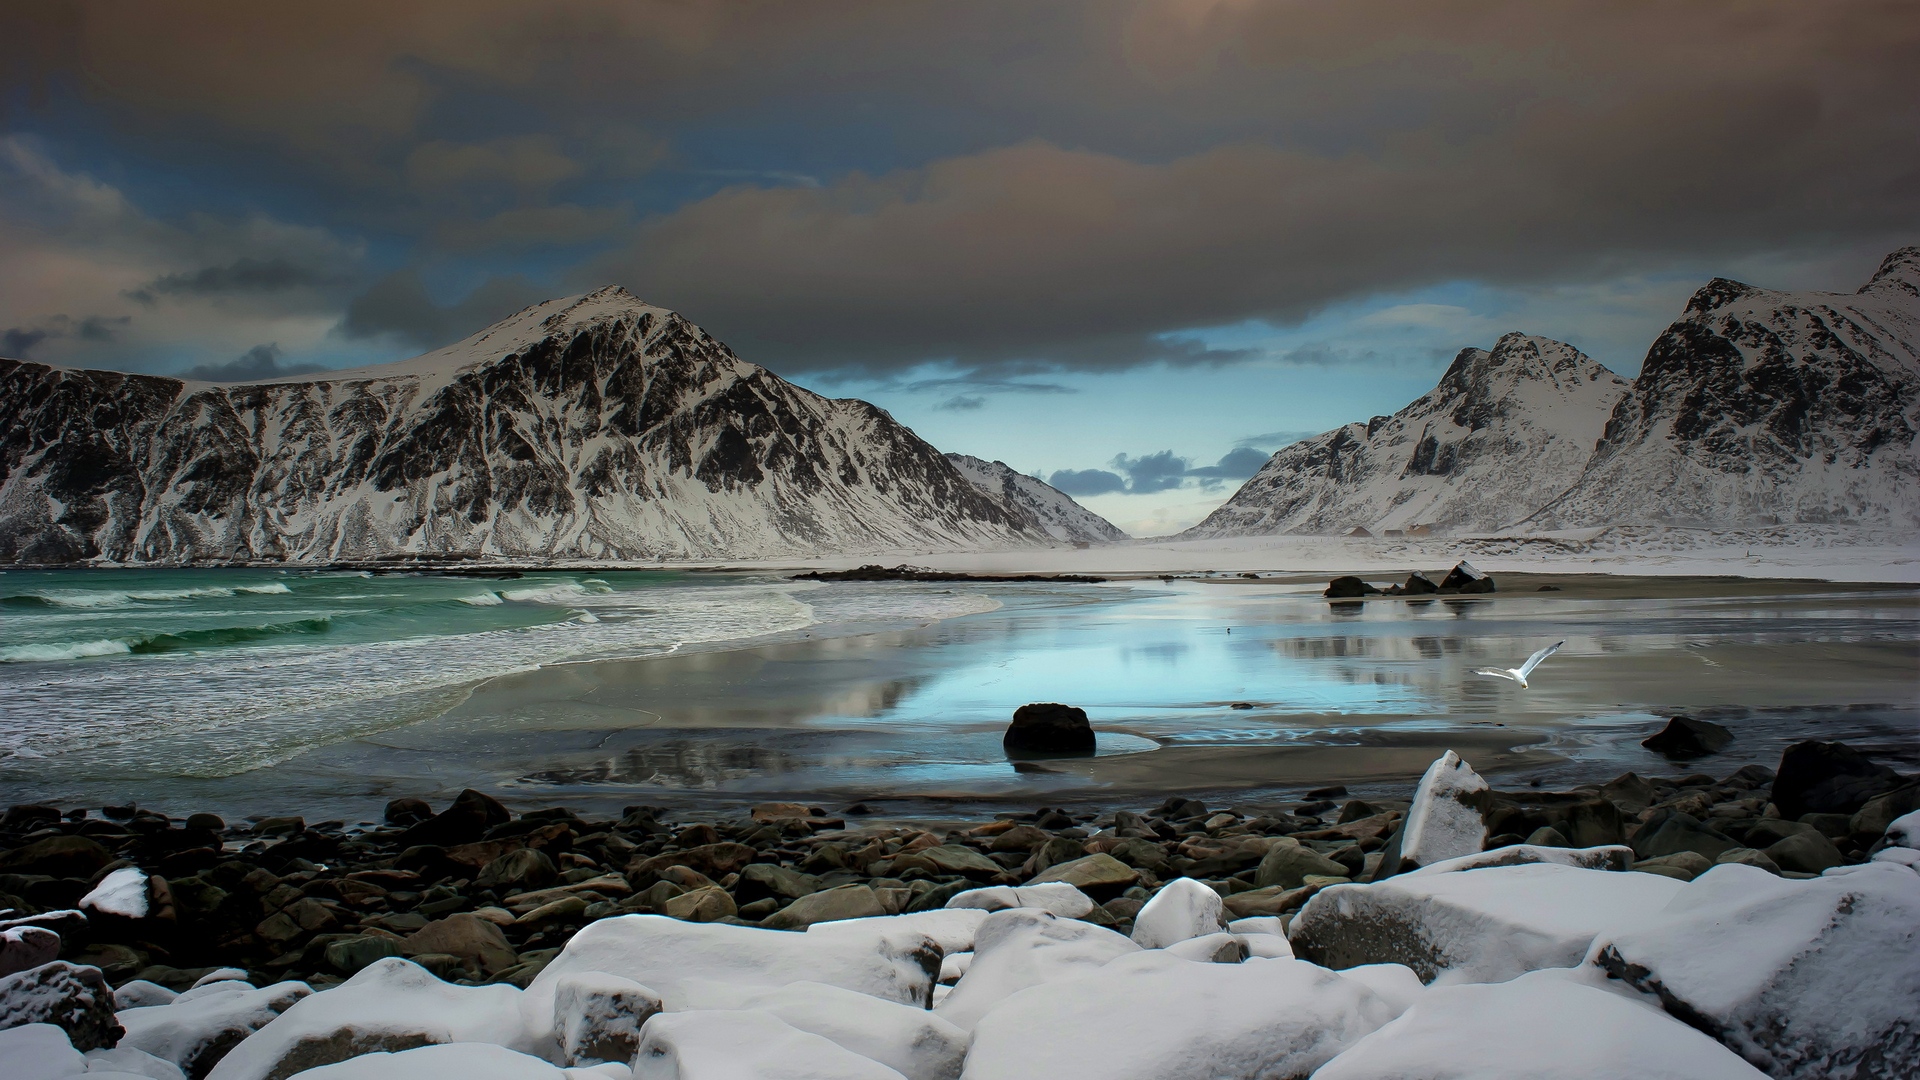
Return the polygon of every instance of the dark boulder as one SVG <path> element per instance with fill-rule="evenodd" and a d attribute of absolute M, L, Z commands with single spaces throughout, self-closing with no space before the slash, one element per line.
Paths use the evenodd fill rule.
<path fill-rule="evenodd" d="M 1451 570 L 1440 584 L 1440 588 L 1471 594 L 1496 592 L 1493 578 L 1479 571 L 1466 561 L 1461 561 Z"/>
<path fill-rule="evenodd" d="M 461 792 L 448 809 L 409 828 L 402 838 L 402 846 L 423 845 L 438 845 L 447 846 L 478 841 L 491 828 L 511 819 L 511 813 L 496 800 L 470 788 Z"/>
<path fill-rule="evenodd" d="M 1402 588 L 1402 592 L 1406 595 L 1429 595 L 1437 593 L 1440 587 L 1422 572 L 1416 571 L 1411 574 Z"/>
<path fill-rule="evenodd" d="M 64 1029 L 75 1049 L 84 1051 L 114 1046 L 124 1033 L 115 1016 L 113 992 L 100 968 L 55 961 L 0 979 L 0 1030 L 36 1023 L 48 1023 Z"/>
<path fill-rule="evenodd" d="M 1669 808 L 1655 811 L 1633 836 L 1631 843 L 1636 859 L 1642 860 L 1671 855 L 1684 851 L 1692 851 L 1712 861 L 1728 850 L 1744 846 L 1731 838 L 1706 825 L 1692 815 Z"/>
<path fill-rule="evenodd" d="M 1323 597 L 1336 599 L 1355 598 L 1382 594 L 1380 590 L 1357 576 L 1350 575 L 1333 578 L 1323 593 Z"/>
<path fill-rule="evenodd" d="M 59 878 L 90 878 L 114 859 L 112 853 L 95 841 L 83 836 L 68 835 L 51 837 L 0 856 L 0 872 L 47 876 Z"/>
<path fill-rule="evenodd" d="M 1003 739 L 1003 748 L 1010 753 L 1085 754 L 1095 751 L 1095 736 L 1083 709 L 1056 703 L 1033 703 L 1018 707 Z"/>
<path fill-rule="evenodd" d="M 1641 745 L 1670 759 L 1681 760 L 1717 753 L 1733 741 L 1733 733 L 1725 727 L 1683 715 L 1672 716 L 1662 730 L 1642 741 Z"/>
<path fill-rule="evenodd" d="M 1870 761 L 1865 755 L 1842 743 L 1803 741 L 1785 749 L 1772 787 L 1771 800 L 1786 819 L 1797 819 L 1806 813 L 1855 813 L 1871 799 L 1902 786 L 1905 781 L 1891 769 Z"/>
<path fill-rule="evenodd" d="M 402 797 L 390 801 L 385 808 L 384 819 L 387 824 L 403 827 L 411 826 L 432 817 L 433 813 L 430 804 L 423 799 L 415 797 Z"/>

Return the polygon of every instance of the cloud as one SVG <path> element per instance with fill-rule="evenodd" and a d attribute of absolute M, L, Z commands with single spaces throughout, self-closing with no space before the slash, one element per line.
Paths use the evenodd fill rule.
<path fill-rule="evenodd" d="M 110 342 L 132 321 L 130 316 L 89 316 L 77 319 L 64 315 L 55 315 L 33 326 L 16 326 L 0 331 L 0 354 L 13 358 L 29 358 L 33 350 L 46 341 L 68 339 L 95 343 Z"/>
<path fill-rule="evenodd" d="M 48 337 L 48 331 L 41 329 L 31 329 L 20 327 L 12 327 L 0 332 L 0 355 L 18 359 L 28 358 L 32 350 Z"/>
<path fill-rule="evenodd" d="M 391 338 L 426 350 L 454 342 L 535 303 L 550 298 L 550 293 L 517 276 L 489 278 L 457 303 L 441 306 L 430 297 L 417 271 L 404 269 L 381 280 L 351 301 L 337 331 L 348 339 Z"/>
<path fill-rule="evenodd" d="M 1127 476 L 1127 494 L 1147 494 L 1180 487 L 1188 473 L 1189 464 L 1187 459 L 1175 456 L 1171 451 L 1163 451 L 1136 458 L 1120 453 L 1109 464 Z"/>
<path fill-rule="evenodd" d="M 1272 451 L 1321 433 L 1313 430 L 1285 430 L 1251 435 L 1235 440 L 1235 447 Z"/>
<path fill-rule="evenodd" d="M 313 364 L 298 364 L 284 365 L 279 362 L 282 352 L 277 344 L 262 344 L 255 346 L 236 359 L 222 363 L 197 365 L 180 373 L 179 377 L 184 379 L 217 382 L 252 382 L 284 376 L 303 374 L 324 370 L 322 366 Z"/>
<path fill-rule="evenodd" d="M 1047 481 L 1050 485 L 1071 496 L 1084 497 L 1123 492 L 1127 486 L 1126 480 L 1116 473 L 1103 470 L 1060 470 L 1051 474 Z"/>
<path fill-rule="evenodd" d="M 139 288 L 125 293 L 130 298 L 151 305 L 162 295 L 180 295 L 210 296 L 238 293 L 270 293 L 334 283 L 337 279 L 323 271 L 297 265 L 284 257 L 262 259 L 244 256 L 227 265 L 202 267 L 198 271 L 166 274 L 156 278 Z"/>
<path fill-rule="evenodd" d="M 1238 447 L 1225 454 L 1215 465 L 1189 469 L 1185 475 L 1198 478 L 1214 480 L 1244 480 L 1254 475 L 1264 466 L 1270 455 L 1251 448 Z"/>
<path fill-rule="evenodd" d="M 936 405 L 935 409 L 942 411 L 974 411 L 983 408 L 985 404 L 985 398 L 977 395 L 957 395 L 947 399 Z"/>

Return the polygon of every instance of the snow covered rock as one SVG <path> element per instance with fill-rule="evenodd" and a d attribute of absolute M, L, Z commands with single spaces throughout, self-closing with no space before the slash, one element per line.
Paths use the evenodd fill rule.
<path fill-rule="evenodd" d="M 1086 509 L 1066 494 L 1035 477 L 1020 473 L 1000 461 L 989 461 L 963 454 L 949 453 L 945 457 L 967 480 L 984 493 L 1032 519 L 1037 527 L 1056 540 L 1083 543 L 1110 543 L 1127 540 L 1128 535 L 1100 516 Z"/>
<path fill-rule="evenodd" d="M 136 867 L 126 867 L 110 872 L 88 893 L 82 898 L 79 905 L 82 910 L 118 916 L 130 919 L 145 919 L 149 911 L 149 880 L 147 875 Z"/>
<path fill-rule="evenodd" d="M 1122 955 L 1139 951 L 1139 945 L 1110 930 L 1077 920 L 1063 920 L 1047 912 L 1023 908 L 992 913 L 982 923 L 975 937 L 973 960 L 965 974 L 935 1010 L 942 1018 L 970 1031 L 983 1015 L 1006 998 L 1024 989 L 1086 972 Z"/>
<path fill-rule="evenodd" d="M 194 1080 L 206 1075 L 233 1047 L 313 992 L 305 982 L 287 981 L 256 990 L 244 983 L 218 982 L 181 995 L 169 1004 L 121 1010 L 116 1016 L 126 1032 L 118 1045 L 136 1049 L 173 1063 Z"/>
<path fill-rule="evenodd" d="M 845 937 L 862 936 L 875 948 L 887 948 L 883 941 L 896 938 L 903 932 L 919 933 L 934 942 L 944 954 L 971 951 L 977 930 L 990 912 L 980 908 L 945 908 L 896 915 L 844 920 L 811 924 L 806 931 L 809 935 L 835 935 Z"/>
<path fill-rule="evenodd" d="M 53 1080 L 85 1072 L 87 1065 L 86 1059 L 73 1047 L 64 1030 L 48 1023 L 27 1023 L 0 1030 L 0 1063 L 4 1063 L 7 1080 Z"/>
<path fill-rule="evenodd" d="M 397 958 L 385 958 L 368 966 L 338 986 L 302 998 L 227 1053 L 208 1075 L 211 1080 L 283 1080 L 305 1070 L 376 1052 L 395 1052 L 441 1043 L 484 1042 L 525 1050 L 534 1042 L 520 1016 L 520 990 L 504 985 L 466 987 L 445 983 L 419 965 Z M 539 1031 L 551 1024 L 551 996 L 545 1019 Z"/>
<path fill-rule="evenodd" d="M 1577 479 L 1628 382 L 1567 344 L 1512 332 L 1500 338 L 1491 350 L 1463 349 L 1434 389 L 1392 415 L 1347 425 L 1281 449 L 1223 505 L 1181 538 L 1185 539 L 1294 532 L 1332 534 L 1363 527 L 1375 533 L 1421 525 L 1452 531 L 1489 531 L 1506 527 L 1559 495 Z"/>
<path fill-rule="evenodd" d="M 1444 860 L 1408 871 L 1411 876 L 1455 872 L 1492 867 L 1546 863 L 1550 863 L 1586 869 L 1624 871 L 1630 868 L 1634 860 L 1633 849 L 1623 845 L 1610 845 L 1588 848 L 1548 847 L 1521 844 L 1507 846 Z"/>
<path fill-rule="evenodd" d="M 1167 946 L 1162 950 L 1169 955 L 1193 962 L 1236 964 L 1243 962 L 1250 956 L 1251 951 L 1246 938 L 1222 931 L 1182 940 Z"/>
<path fill-rule="evenodd" d="M 951 897 L 946 904 L 946 908 L 974 908 L 991 911 L 1022 907 L 1040 908 L 1064 918 L 1081 918 L 1090 913 L 1095 905 L 1092 899 L 1072 885 L 1064 882 L 1050 882 L 1036 885 L 1014 886 L 995 886 L 968 890 Z"/>
<path fill-rule="evenodd" d="M 537 1057 L 485 1043 L 463 1042 L 419 1047 L 398 1052 L 377 1051 L 300 1073 L 301 1080 L 569 1080 L 569 1073 Z"/>
<path fill-rule="evenodd" d="M 978 1021 L 963 1077 L 969 1080 L 1057 1080 L 1064 1077 L 1099 1077 L 1103 1080 L 1258 1080 L 1303 1077 L 1393 1017 L 1394 1009 L 1364 986 L 1325 969 L 1295 960 L 1251 960 L 1239 965 L 1196 964 L 1153 951 L 1119 957 L 1097 970 L 1050 982 L 1010 996 Z"/>
<path fill-rule="evenodd" d="M 1188 939 L 1221 932 L 1226 927 L 1225 910 L 1222 898 L 1213 888 L 1192 878 L 1183 877 L 1165 884 L 1135 915 L 1132 940 L 1145 949 L 1160 949 Z"/>
<path fill-rule="evenodd" d="M 871 403 L 822 398 L 744 360 L 684 318 L 613 288 L 535 305 L 458 344 L 400 364 L 229 386 L 0 359 L 0 562 L 253 560 L 329 563 L 414 554 L 628 560 L 815 553 L 834 550 L 971 549 L 1051 542 L 1031 517 L 978 490 L 938 451 Z"/>
<path fill-rule="evenodd" d="M 900 1072 L 846 1049 L 824 1037 L 799 1030 L 767 1012 L 752 1011 L 695 1011 L 663 1014 L 648 1023 L 641 1046 L 633 1062 L 633 1080 L 903 1080 Z"/>
<path fill-rule="evenodd" d="M 136 979 L 123 984 L 114 991 L 115 1009 L 123 1011 L 129 1009 L 169 1004 L 180 996 L 178 992 L 150 981 Z"/>
<path fill-rule="evenodd" d="M 822 1036 L 850 1051 L 895 1069 L 909 1080 L 952 1080 L 959 1075 L 968 1047 L 969 1034 L 930 1011 L 823 984 L 803 982 L 775 988 L 742 986 L 693 980 L 683 985 L 684 1008 L 691 1010 L 748 1010 L 769 1013 L 799 1030 Z"/>
<path fill-rule="evenodd" d="M 653 1016 L 664 1010 L 659 994 L 634 981 L 603 972 L 578 972 L 559 977 L 554 988 L 554 1028 L 563 1062 L 569 1066 L 588 1065 L 603 1062 L 631 1062 L 637 1048 L 642 1027 Z"/>
<path fill-rule="evenodd" d="M 22 926 L 0 931 L 0 977 L 27 970 L 57 959 L 61 946 L 61 938 L 55 932 L 36 926 Z"/>
<path fill-rule="evenodd" d="M 1425 875 L 1407 874 L 1369 885 L 1335 885 L 1315 894 L 1290 924 L 1290 941 L 1299 957 L 1337 969 L 1372 963 L 1402 963 L 1431 983 L 1498 982 L 1538 968 L 1569 967 L 1580 964 L 1597 934 L 1659 911 L 1680 890 L 1680 883 L 1657 875 L 1589 870 L 1554 864 L 1529 864 Z"/>
<path fill-rule="evenodd" d="M 1775 292 L 1717 278 L 1693 294 L 1682 316 L 1653 343 L 1629 392 L 1616 406 L 1575 485 L 1529 518 L 1531 523 L 1554 529 L 1633 524 L 1727 527 L 1830 522 L 1909 526 L 1920 522 L 1920 456 L 1914 443 L 1920 427 L 1920 248 L 1908 247 L 1888 256 L 1870 282 L 1852 294 Z"/>
<path fill-rule="evenodd" d="M 1539 971 L 1503 983 L 1432 988 L 1414 998 L 1404 1013 L 1340 1054 L 1314 1074 L 1314 1080 L 1622 1080 L 1760 1080 L 1764 1075 L 1712 1040 L 1641 1003 L 1587 984 L 1574 972 Z"/>
<path fill-rule="evenodd" d="M 835 933 L 797 933 L 715 923 L 695 925 L 652 914 L 599 919 L 576 934 L 525 991 L 521 1006 L 532 1030 L 544 1030 L 552 1021 L 556 986 L 562 977 L 578 972 L 602 971 L 625 977 L 655 990 L 673 1009 L 682 981 L 696 979 L 762 986 L 778 986 L 801 981 L 822 982 L 901 1003 L 926 1006 L 939 969 L 941 950 L 927 935 L 909 927 L 889 928 L 881 918 L 868 921 L 860 930 Z"/>
<path fill-rule="evenodd" d="M 1920 849 L 1920 810 L 1898 818 L 1887 828 L 1884 835 L 1891 845 L 1909 848 Z"/>
<path fill-rule="evenodd" d="M 1392 1007 L 1396 1016 L 1405 1011 L 1426 991 L 1427 986 L 1413 970 L 1401 964 L 1381 963 L 1346 968 L 1339 971 L 1342 977 L 1371 989 Z"/>
<path fill-rule="evenodd" d="M 1482 852 L 1486 837 L 1481 794 L 1489 789 L 1486 781 L 1452 751 L 1447 751 L 1428 768 L 1418 785 L 1404 820 L 1384 850 L 1375 881 L 1418 867 Z"/>
<path fill-rule="evenodd" d="M 123 1032 L 115 1017 L 113 993 L 100 969 L 56 960 L 0 979 L 0 1029 L 40 1023 L 52 1024 L 65 1031 L 73 1047 L 81 1051 L 116 1045 Z"/>
<path fill-rule="evenodd" d="M 1812 880 L 1788 881 L 1748 865 L 1719 865 L 1678 890 L 1665 908 L 1595 941 L 1592 960 L 1610 974 L 1658 997 L 1672 1014 L 1706 1032 L 1776 1078 L 1854 1077 L 1889 1078 L 1920 1076 L 1920 899 L 1920 877 L 1903 867 L 1869 864 Z"/>
<path fill-rule="evenodd" d="M 88 1076 L 139 1077 L 148 1080 L 186 1080 L 186 1074 L 173 1062 L 130 1047 L 123 1046 L 114 1048 L 89 1051 L 86 1056 Z"/>

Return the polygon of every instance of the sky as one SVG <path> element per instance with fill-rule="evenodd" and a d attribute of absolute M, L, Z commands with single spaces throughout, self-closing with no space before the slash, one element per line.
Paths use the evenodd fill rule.
<path fill-rule="evenodd" d="M 1540 0 L 1018 0 L 825 2 L 733 0 L 333 0 L 327 4 L 38 2 L 0 7 L 0 355 L 53 363 L 232 380 L 399 360 L 460 338 L 530 303 L 614 283 L 689 317 L 749 359 L 820 393 L 874 400 L 940 448 L 998 460 L 1055 482 L 1136 536 L 1191 526 L 1287 441 L 1399 408 L 1431 387 L 1453 356 L 1515 330 L 1566 340 L 1626 376 L 1695 288 L 1717 275 L 1775 288 L 1852 291 L 1894 247 L 1920 242 L 1920 8 L 1907 0 L 1701 0 L 1685 4 Z"/>

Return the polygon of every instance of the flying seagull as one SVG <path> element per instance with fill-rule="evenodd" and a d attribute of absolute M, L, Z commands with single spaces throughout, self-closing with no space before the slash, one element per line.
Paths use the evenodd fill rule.
<path fill-rule="evenodd" d="M 1565 644 L 1564 640 L 1534 652 L 1520 667 L 1513 669 L 1475 669 L 1474 674 L 1510 680 L 1519 683 L 1524 689 L 1529 686 L 1528 677 L 1543 661 L 1561 648 Z"/>

